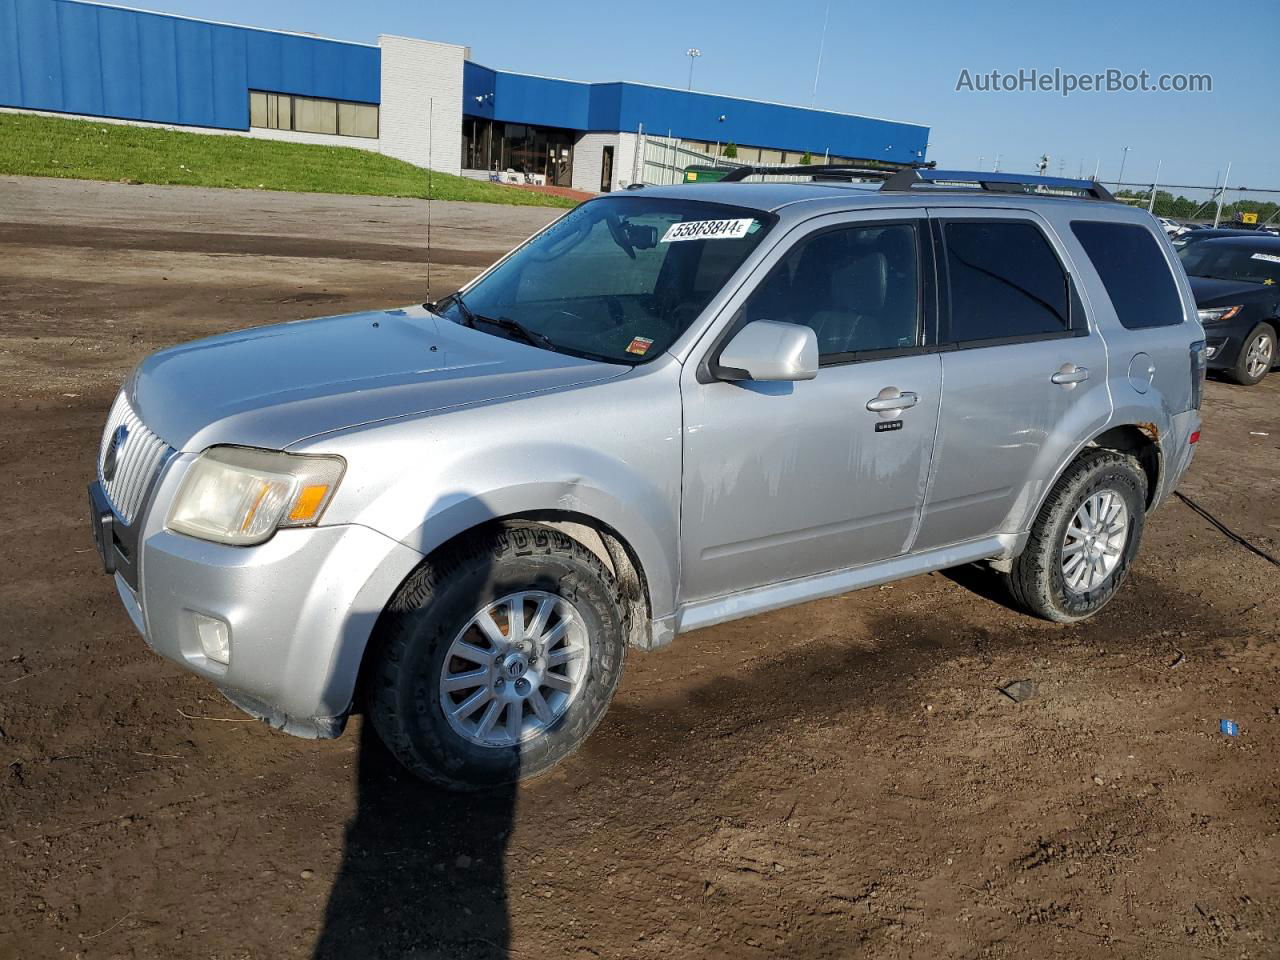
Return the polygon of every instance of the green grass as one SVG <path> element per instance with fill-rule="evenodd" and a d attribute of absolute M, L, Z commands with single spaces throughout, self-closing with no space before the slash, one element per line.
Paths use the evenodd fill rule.
<path fill-rule="evenodd" d="M 211 187 L 424 198 L 427 194 L 427 172 L 403 161 L 355 148 L 306 145 L 236 136 L 199 134 L 46 116 L 0 113 L 0 174 Z M 433 199 L 561 207 L 573 207 L 577 201 L 522 189 L 435 172 L 431 174 Z"/>

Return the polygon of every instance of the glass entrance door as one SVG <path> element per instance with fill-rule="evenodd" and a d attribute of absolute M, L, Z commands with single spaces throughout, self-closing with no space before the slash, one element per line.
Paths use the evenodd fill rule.
<path fill-rule="evenodd" d="M 600 192 L 610 192 L 613 176 L 614 146 L 603 146 L 602 155 L 601 173 Z"/>

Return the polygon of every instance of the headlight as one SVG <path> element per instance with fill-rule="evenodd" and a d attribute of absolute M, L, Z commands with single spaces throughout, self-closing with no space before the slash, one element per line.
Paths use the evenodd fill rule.
<path fill-rule="evenodd" d="M 1202 324 L 1218 322 L 1228 320 L 1236 316 L 1242 308 L 1242 305 L 1234 305 L 1234 306 L 1215 308 L 1198 309 L 1198 318 Z"/>
<path fill-rule="evenodd" d="M 315 525 L 330 500 L 345 469 L 345 461 L 336 457 L 306 456 L 251 448 L 226 446 L 209 448 L 196 460 L 186 474 L 172 506 L 167 523 L 169 529 L 198 538 L 234 545 L 252 545 L 268 540 L 278 528 Z"/>

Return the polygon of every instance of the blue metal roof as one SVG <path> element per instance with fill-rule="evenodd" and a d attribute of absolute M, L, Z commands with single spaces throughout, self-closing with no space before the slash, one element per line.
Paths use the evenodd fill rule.
<path fill-rule="evenodd" d="M 228 129 L 248 129 L 248 89 L 254 89 L 372 103 L 380 101 L 380 51 L 374 47 L 65 0 L 0 0 L 0 104 L 25 108 Z"/>
<path fill-rule="evenodd" d="M 249 128 L 248 89 L 371 103 L 380 102 L 381 52 L 378 47 L 69 0 L 0 0 L 0 105 L 116 118 L 241 130 Z M 648 133 L 842 156 L 905 162 L 923 159 L 929 128 L 919 125 L 627 82 L 585 83 L 500 71 L 469 62 L 464 65 L 464 114 L 511 122 L 560 127 L 580 131 L 635 131 L 642 125 Z"/>
<path fill-rule="evenodd" d="M 922 125 L 627 82 L 586 83 L 505 72 L 468 62 L 464 70 L 464 114 L 516 123 L 528 123 L 586 131 L 636 131 L 641 124 L 651 134 L 714 142 L 742 144 L 905 163 L 924 159 L 929 129 Z"/>

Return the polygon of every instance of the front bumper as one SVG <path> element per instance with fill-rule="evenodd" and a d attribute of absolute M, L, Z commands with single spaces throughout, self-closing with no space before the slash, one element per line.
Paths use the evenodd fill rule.
<path fill-rule="evenodd" d="M 199 540 L 147 524 L 140 538 L 137 589 L 117 569 L 115 582 L 131 618 L 153 651 L 214 682 L 235 705 L 289 733 L 309 737 L 333 737 L 341 733 L 350 707 L 362 657 L 378 616 L 400 583 L 423 559 L 420 553 L 367 527 L 350 525 L 284 530 L 265 543 L 251 547 L 235 547 Z M 205 656 L 196 628 L 196 613 L 223 621 L 230 632 L 230 662 L 222 664 Z"/>
<path fill-rule="evenodd" d="M 1225 323 L 1209 323 L 1204 325 L 1206 346 L 1210 356 L 1207 357 L 1207 367 L 1211 370 L 1224 370 L 1233 368 L 1239 361 L 1240 352 L 1246 339 L 1256 324 L 1255 320 L 1238 316 Z"/>

